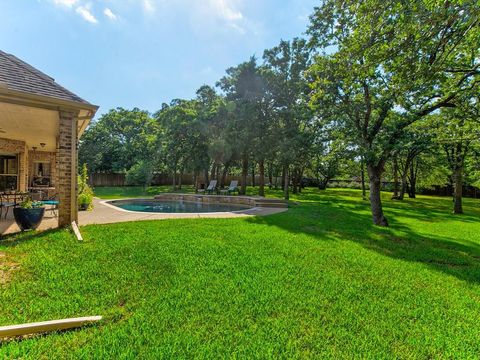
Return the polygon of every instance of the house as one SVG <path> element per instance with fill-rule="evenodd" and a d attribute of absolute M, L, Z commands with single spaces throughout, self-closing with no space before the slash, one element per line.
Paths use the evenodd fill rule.
<path fill-rule="evenodd" d="M 78 140 L 95 114 L 98 108 L 61 86 L 52 78 L 12 55 L 0 51 L 0 192 L 13 191 L 39 193 L 45 196 L 57 196 L 59 201 L 58 226 L 65 226 L 77 219 L 77 156 Z"/>

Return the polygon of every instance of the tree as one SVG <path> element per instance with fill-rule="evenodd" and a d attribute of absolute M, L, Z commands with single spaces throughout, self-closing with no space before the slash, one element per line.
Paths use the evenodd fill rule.
<path fill-rule="evenodd" d="M 151 185 L 153 174 L 154 167 L 152 163 L 147 161 L 142 160 L 135 164 L 127 171 L 126 176 L 126 181 L 128 185 L 137 185 L 142 186 L 145 188 Z"/>
<path fill-rule="evenodd" d="M 164 104 L 161 110 L 156 113 L 155 116 L 162 130 L 161 134 L 157 140 L 158 145 L 162 150 L 162 158 L 163 162 L 167 168 L 172 174 L 172 184 L 173 190 L 177 190 L 177 175 L 180 171 L 180 180 L 189 163 L 190 159 L 192 140 L 192 136 L 194 133 L 194 127 L 192 127 L 197 116 L 195 102 L 186 100 L 176 99 L 171 102 L 170 105 Z M 181 187 L 181 179 L 178 183 Z"/>
<path fill-rule="evenodd" d="M 195 104 L 197 116 L 192 124 L 190 139 L 189 143 L 190 147 L 189 151 L 190 155 L 190 167 L 194 174 L 195 189 L 198 189 L 197 179 L 203 169 L 205 176 L 205 181 L 208 183 L 210 164 L 213 171 L 219 162 L 229 162 L 225 159 L 230 159 L 231 154 L 225 134 L 225 119 L 220 116 L 220 109 L 223 105 L 223 100 L 215 91 L 212 87 L 205 85 L 196 90 L 197 95 Z M 219 157 L 217 149 L 221 150 Z"/>
<path fill-rule="evenodd" d="M 265 75 L 268 90 L 272 99 L 274 115 L 276 122 L 275 137 L 278 143 L 278 153 L 283 170 L 284 178 L 284 197 L 288 200 L 291 167 L 293 166 L 295 175 L 293 179 L 295 184 L 301 179 L 303 171 L 310 159 L 306 160 L 305 155 L 309 154 L 309 150 L 313 143 L 313 134 L 312 130 L 314 121 L 308 103 L 308 85 L 305 79 L 305 72 L 310 64 L 310 52 L 307 47 L 304 39 L 295 38 L 291 41 L 281 41 L 279 45 L 271 49 L 265 50 L 263 57 L 264 61 Z"/>
<path fill-rule="evenodd" d="M 255 57 L 251 57 L 249 61 L 243 63 L 235 67 L 227 69 L 227 74 L 216 84 L 226 93 L 226 101 L 229 101 L 234 111 L 230 113 L 232 123 L 230 131 L 235 134 L 235 148 L 241 158 L 242 168 L 241 194 L 246 194 L 246 190 L 249 162 L 253 148 L 254 140 L 257 135 L 255 131 L 257 122 L 260 116 L 260 105 L 265 92 L 264 87 L 264 82 L 257 64 Z"/>
<path fill-rule="evenodd" d="M 121 108 L 111 110 L 107 113 L 103 115 L 87 129 L 80 142 L 79 151 L 79 163 L 87 163 L 91 172 L 121 172 L 129 170 L 134 164 L 141 160 L 150 159 L 155 152 L 155 143 L 157 136 L 157 127 L 155 122 L 150 116 L 148 112 L 136 108 L 129 110 Z"/>
<path fill-rule="evenodd" d="M 480 38 L 478 17 L 480 9 L 474 2 L 446 2 L 438 0 L 390 1 L 371 0 L 359 2 L 352 0 L 325 0 L 314 12 L 309 30 L 310 45 L 319 51 L 310 72 L 313 91 L 312 102 L 318 114 L 325 122 L 340 126 L 360 148 L 364 156 L 370 183 L 370 199 L 373 221 L 375 225 L 388 226 L 388 222 L 383 213 L 381 198 L 381 179 L 387 162 L 406 127 L 443 107 L 453 107 L 456 97 L 475 83 L 479 75 L 480 58 L 478 45 Z"/>
<path fill-rule="evenodd" d="M 319 127 L 317 132 L 312 150 L 311 162 L 313 169 L 313 171 L 319 183 L 319 189 L 323 190 L 326 189 L 328 182 L 349 166 L 347 159 L 355 158 L 355 152 L 349 148 L 342 133 L 337 131 L 335 128 L 327 129 Z"/>
<path fill-rule="evenodd" d="M 399 165 L 401 183 L 399 192 L 395 198 L 402 201 L 408 188 L 409 197 L 414 198 L 415 196 L 415 185 L 416 175 L 418 172 L 418 156 L 423 152 L 427 151 L 432 145 L 432 129 L 428 124 L 422 123 L 416 123 L 406 128 L 398 142 L 395 152 L 395 155 Z M 410 182 L 410 186 L 406 185 Z"/>
<path fill-rule="evenodd" d="M 476 112 L 466 111 L 460 106 L 454 109 L 445 109 L 438 115 L 437 128 L 437 141 L 444 150 L 449 168 L 451 172 L 451 181 L 454 191 L 453 195 L 454 201 L 453 214 L 463 214 L 463 209 L 462 202 L 465 173 L 466 160 L 472 148 L 472 144 L 480 138 L 480 127 L 476 120 Z M 474 103 L 469 102 L 473 110 L 479 105 Z M 472 114 L 475 118 L 471 118 Z"/>

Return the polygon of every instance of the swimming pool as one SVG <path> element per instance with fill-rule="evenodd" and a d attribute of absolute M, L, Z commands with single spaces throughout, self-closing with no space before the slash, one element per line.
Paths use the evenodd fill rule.
<path fill-rule="evenodd" d="M 203 213 L 226 212 L 233 212 L 251 209 L 251 206 L 236 204 L 212 203 L 175 200 L 127 199 L 129 200 L 117 200 L 108 202 L 109 204 L 125 210 L 136 212 L 159 213 Z"/>

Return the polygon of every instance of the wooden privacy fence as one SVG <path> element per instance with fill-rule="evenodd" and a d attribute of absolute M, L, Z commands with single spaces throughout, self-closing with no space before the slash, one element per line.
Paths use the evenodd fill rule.
<path fill-rule="evenodd" d="M 89 184 L 94 187 L 116 187 L 127 186 L 125 173 L 94 173 L 89 175 Z M 452 186 L 434 186 L 430 189 L 418 189 L 418 194 L 444 196 L 451 196 L 453 191 Z M 169 174 L 158 173 L 153 176 L 152 185 L 156 186 L 163 185 L 172 185 L 172 176 Z M 334 179 L 328 182 L 331 187 L 360 187 L 360 181 L 356 180 L 342 180 Z M 466 197 L 480 198 L 480 189 L 470 186 L 464 186 L 463 195 Z M 182 185 L 193 185 L 193 176 L 190 174 L 184 174 L 181 181 Z M 237 180 L 241 185 L 241 176 L 237 175 L 227 175 L 225 182 L 226 187 L 233 180 Z M 391 182 L 383 182 L 383 187 L 385 191 L 390 189 L 394 184 Z M 281 187 L 281 178 L 274 179 L 271 181 Z M 247 186 L 252 186 L 252 178 L 248 175 L 247 180 Z M 204 177 L 198 178 L 198 184 L 205 183 Z M 258 186 L 259 181 L 259 177 L 255 176 L 255 185 Z M 307 183 L 307 186 L 317 186 L 316 182 Z M 269 184 L 268 178 L 265 178 L 265 186 Z M 366 184 L 368 189 L 368 178 Z M 177 185 L 179 180 L 177 176 Z M 217 179 L 220 183 L 221 179 Z"/>
<path fill-rule="evenodd" d="M 93 173 L 89 175 L 89 185 L 95 187 L 116 187 L 127 186 L 126 175 L 122 173 Z M 156 186 L 163 185 L 172 185 L 172 175 L 170 174 L 157 173 L 153 175 L 152 185 Z M 181 181 L 182 185 L 193 185 L 193 174 L 183 174 Z M 237 180 L 241 184 L 241 176 L 227 175 L 225 181 L 225 186 L 228 186 L 232 180 Z M 247 185 L 251 186 L 252 180 L 251 176 L 247 176 Z M 200 176 L 198 180 L 198 184 L 205 183 L 204 177 Z M 258 185 L 259 181 L 259 177 L 255 176 L 255 185 Z M 175 183 L 179 184 L 179 174 Z M 269 182 L 266 177 L 265 182 L 266 186 Z M 280 184 L 282 180 L 278 179 L 278 184 Z M 220 183 L 221 179 L 217 179 Z"/>
<path fill-rule="evenodd" d="M 89 185 L 95 187 L 117 187 L 126 186 L 125 174 L 119 173 L 94 173 L 89 175 Z"/>

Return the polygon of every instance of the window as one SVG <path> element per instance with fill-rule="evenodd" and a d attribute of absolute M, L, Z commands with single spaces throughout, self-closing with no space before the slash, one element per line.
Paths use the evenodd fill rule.
<path fill-rule="evenodd" d="M 18 160 L 17 156 L 13 155 L 0 155 L 0 191 L 12 190 L 16 190 L 18 187 Z"/>
<path fill-rule="evenodd" d="M 36 162 L 34 168 L 34 176 L 37 177 L 44 177 L 49 178 L 50 176 L 50 163 L 48 162 Z"/>
<path fill-rule="evenodd" d="M 50 186 L 51 184 L 50 178 L 51 174 L 51 166 L 50 162 L 35 162 L 34 165 L 32 186 L 35 187 L 41 187 Z"/>

